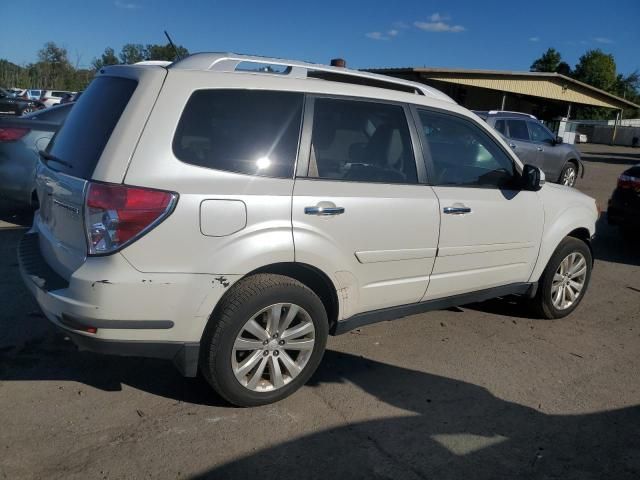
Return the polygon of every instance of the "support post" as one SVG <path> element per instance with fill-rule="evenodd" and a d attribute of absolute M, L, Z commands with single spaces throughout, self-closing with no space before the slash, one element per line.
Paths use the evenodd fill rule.
<path fill-rule="evenodd" d="M 569 120 L 571 115 L 571 108 L 572 106 L 570 102 L 568 105 L 568 107 L 566 116 L 567 120 Z"/>
<path fill-rule="evenodd" d="M 506 102 L 506 94 L 507 93 L 503 92 L 501 106 L 500 110 L 505 110 Z"/>
<path fill-rule="evenodd" d="M 610 145 L 614 145 L 616 135 L 617 131 L 617 127 L 620 117 L 621 110 L 618 110 L 616 113 L 616 119 L 615 117 L 614 127 L 612 132 L 612 136 L 611 140 Z"/>

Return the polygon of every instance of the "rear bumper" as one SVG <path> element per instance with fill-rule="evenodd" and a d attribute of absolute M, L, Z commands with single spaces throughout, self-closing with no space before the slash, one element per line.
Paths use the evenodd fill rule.
<path fill-rule="evenodd" d="M 157 342 L 109 340 L 91 337 L 64 328 L 62 329 L 81 351 L 90 351 L 98 354 L 166 359 L 172 361 L 181 374 L 187 377 L 193 377 L 197 376 L 199 353 L 199 343 L 177 342 Z"/>
<path fill-rule="evenodd" d="M 46 317 L 59 328 L 66 332 L 81 349 L 107 354 L 172 359 L 184 375 L 196 375 L 199 341 L 214 306 L 237 276 L 226 276 L 225 285 L 215 280 L 216 275 L 188 274 L 150 274 L 137 271 L 119 254 L 107 257 L 90 258 L 66 280 L 51 268 L 41 254 L 38 233 L 31 232 L 25 235 L 20 243 L 18 255 L 21 274 L 25 284 L 34 296 Z"/>

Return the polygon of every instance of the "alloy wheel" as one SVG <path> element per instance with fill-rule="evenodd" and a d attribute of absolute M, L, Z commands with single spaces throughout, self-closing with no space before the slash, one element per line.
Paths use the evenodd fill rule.
<path fill-rule="evenodd" d="M 231 363 L 235 378 L 247 389 L 258 392 L 264 392 L 276 390 L 288 384 L 302 372 L 312 355 L 315 344 L 315 327 L 310 315 L 300 306 L 290 303 L 279 303 L 265 308 L 254 315 L 246 322 L 236 337 L 232 351 Z"/>
<path fill-rule="evenodd" d="M 573 252 L 566 256 L 560 263 L 554 275 L 551 288 L 551 297 L 554 307 L 559 310 L 564 310 L 571 307 L 578 299 L 585 285 L 587 273 L 587 262 L 583 254 L 578 252 Z"/>
<path fill-rule="evenodd" d="M 575 183 L 577 175 L 577 173 L 575 167 L 571 166 L 569 166 L 565 171 L 563 177 L 562 184 L 566 186 L 573 187 Z"/>

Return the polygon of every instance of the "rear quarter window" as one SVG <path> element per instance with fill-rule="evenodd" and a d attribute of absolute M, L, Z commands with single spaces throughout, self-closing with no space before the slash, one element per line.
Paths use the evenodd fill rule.
<path fill-rule="evenodd" d="M 57 170 L 72 176 L 88 179 L 92 176 L 93 172 L 112 133 L 137 86 L 137 81 L 127 78 L 102 76 L 93 80 L 85 92 L 69 113 L 62 127 L 52 140 L 47 149 L 50 154 L 65 163 L 59 163 L 54 160 L 48 161 L 48 165 Z"/>
<path fill-rule="evenodd" d="M 173 152 L 178 159 L 189 164 L 214 169 L 246 174 L 292 179 L 297 153 L 304 97 L 302 93 L 252 90 L 239 90 L 219 89 L 215 90 L 199 90 L 193 93 L 186 105 L 179 122 L 173 141 Z"/>

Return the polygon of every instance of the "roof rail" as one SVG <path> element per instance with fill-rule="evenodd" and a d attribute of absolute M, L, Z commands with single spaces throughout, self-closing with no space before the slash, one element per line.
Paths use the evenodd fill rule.
<path fill-rule="evenodd" d="M 490 115 L 499 115 L 501 114 L 508 115 L 525 116 L 532 119 L 539 120 L 534 115 L 522 112 L 511 111 L 501 110 L 491 110 L 487 112 Z"/>
<path fill-rule="evenodd" d="M 186 70 L 202 70 L 220 72 L 245 72 L 278 75 L 285 75 L 290 78 L 318 78 L 326 80 L 358 84 L 403 91 L 417 94 L 448 102 L 455 103 L 450 97 L 436 89 L 419 83 L 388 76 L 339 67 L 289 60 L 266 57 L 228 53 L 196 53 L 171 64 L 168 68 Z M 284 67 L 277 71 L 264 71 L 263 67 Z M 252 63 L 255 68 L 248 68 Z"/>

